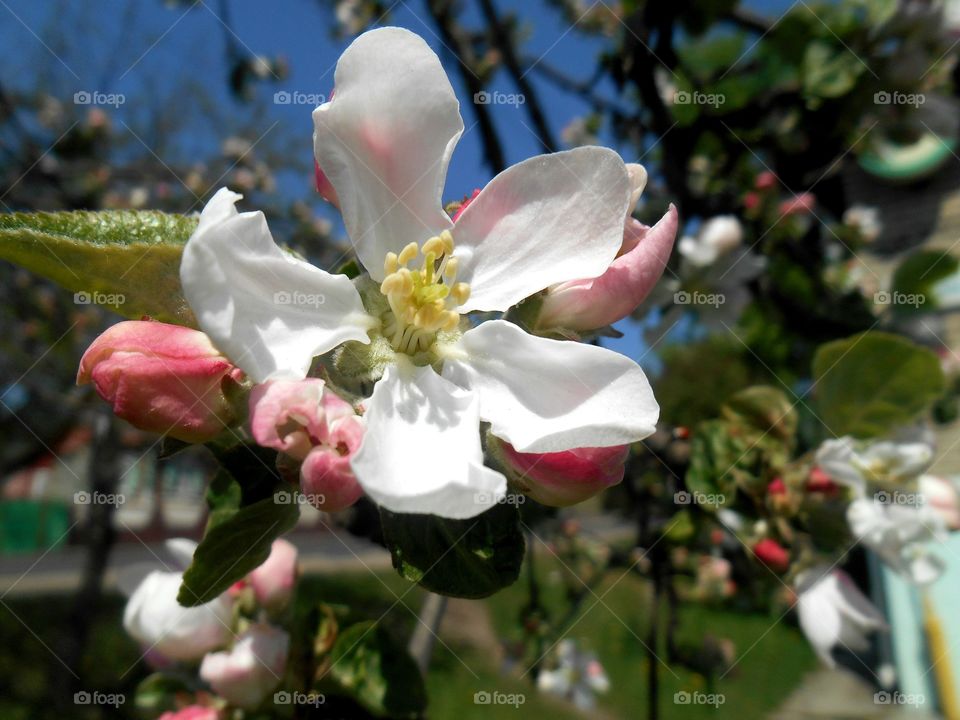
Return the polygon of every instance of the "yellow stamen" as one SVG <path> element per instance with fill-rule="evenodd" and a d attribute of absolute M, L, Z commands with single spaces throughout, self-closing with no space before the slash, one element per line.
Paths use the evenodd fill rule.
<path fill-rule="evenodd" d="M 384 318 L 385 333 L 396 350 L 410 354 L 426 350 L 432 345 L 438 331 L 454 331 L 460 322 L 460 315 L 456 308 L 470 297 L 470 286 L 466 283 L 455 283 L 459 261 L 453 256 L 454 240 L 450 231 L 445 230 L 438 236 L 431 237 L 418 247 L 416 243 L 409 243 L 399 254 L 387 253 L 384 263 L 385 277 L 380 287 L 390 306 L 390 311 Z M 419 255 L 423 255 L 420 267 L 406 267 Z"/>

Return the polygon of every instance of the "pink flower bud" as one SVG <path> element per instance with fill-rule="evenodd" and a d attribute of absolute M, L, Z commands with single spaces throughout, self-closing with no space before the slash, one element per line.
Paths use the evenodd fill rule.
<path fill-rule="evenodd" d="M 778 211 L 780 215 L 785 216 L 800 214 L 808 214 L 813 211 L 816 203 L 814 194 L 804 192 L 791 199 L 783 201 L 779 204 Z"/>
<path fill-rule="evenodd" d="M 596 278 L 568 281 L 551 287 L 545 294 L 537 323 L 539 328 L 547 329 L 561 327 L 576 331 L 594 330 L 613 323 L 632 313 L 649 294 L 662 274 L 671 253 L 678 226 L 678 213 L 673 205 L 656 225 L 650 228 L 631 218 L 627 219 L 621 253 L 603 274 Z"/>
<path fill-rule="evenodd" d="M 265 562 L 250 573 L 247 579 L 254 592 L 257 602 L 269 611 L 275 612 L 284 609 L 289 603 L 297 577 L 297 548 L 291 543 L 282 539 L 278 539 L 273 542 L 270 554 Z"/>
<path fill-rule="evenodd" d="M 112 404 L 115 414 L 141 429 L 168 435 L 187 442 L 204 442 L 213 438 L 236 418 L 226 393 L 237 389 L 243 373 L 218 352 L 204 333 L 185 327 L 151 321 L 125 321 L 112 326 L 92 343 L 81 359 L 77 381 L 81 385 L 92 381 L 99 395 Z"/>
<path fill-rule="evenodd" d="M 235 706 L 246 709 L 254 709 L 280 684 L 286 668 L 289 645 L 289 635 L 284 631 L 264 623 L 253 625 L 238 637 L 230 652 L 219 652 L 207 654 L 201 664 L 199 676 L 211 686 L 216 693 Z"/>
<path fill-rule="evenodd" d="M 215 708 L 197 705 L 192 705 L 183 708 L 175 712 L 169 711 L 160 716 L 158 720 L 216 720 L 220 717 L 218 712 Z"/>
<path fill-rule="evenodd" d="M 775 477 L 768 485 L 767 490 L 768 494 L 778 496 L 786 494 L 787 490 L 785 483 L 780 477 Z"/>
<path fill-rule="evenodd" d="M 815 465 L 811 470 L 806 485 L 806 489 L 810 492 L 821 492 L 831 494 L 837 492 L 838 487 L 831 477 L 822 469 Z"/>
<path fill-rule="evenodd" d="M 784 573 L 789 567 L 790 559 L 789 552 L 773 539 L 769 538 L 765 538 L 757 542 L 753 547 L 753 552 L 757 559 L 776 573 Z"/>
<path fill-rule="evenodd" d="M 778 182 L 774 173 L 770 171 L 764 171 L 757 175 L 755 179 L 755 188 L 758 190 L 765 190 L 770 189 L 776 186 Z"/>
<path fill-rule="evenodd" d="M 503 460 L 516 475 L 516 481 L 526 495 L 545 505 L 556 507 L 564 507 L 579 503 L 609 487 L 622 481 L 629 452 L 629 445 L 594 448 L 580 448 L 554 453 L 522 453 L 505 441 L 495 438 L 493 440 L 499 448 Z"/>
<path fill-rule="evenodd" d="M 760 205 L 761 201 L 760 195 L 756 192 L 751 191 L 745 194 L 743 201 L 744 206 L 748 211 L 756 209 Z"/>
<path fill-rule="evenodd" d="M 250 394 L 250 422 L 253 435 L 258 444 L 276 449 L 301 462 L 300 473 L 301 489 L 311 503 L 320 509 L 331 512 L 343 509 L 353 504 L 363 494 L 350 466 L 350 460 L 362 442 L 364 426 L 351 405 L 326 388 L 320 379 L 309 378 L 301 381 L 272 381 L 256 386 Z"/>

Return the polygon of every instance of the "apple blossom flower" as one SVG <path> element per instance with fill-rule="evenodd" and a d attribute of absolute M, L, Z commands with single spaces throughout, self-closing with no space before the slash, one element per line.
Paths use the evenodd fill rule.
<path fill-rule="evenodd" d="M 205 604 L 194 607 L 184 607 L 178 603 L 177 597 L 182 581 L 182 572 L 171 570 L 153 570 L 138 584 L 129 597 L 124 611 L 123 624 L 127 633 L 150 651 L 172 661 L 197 661 L 208 652 L 226 645 L 231 636 L 232 600 L 225 594 Z M 166 542 L 166 549 L 175 559 L 178 566 L 184 568 L 189 564 L 197 544 L 187 539 L 173 539 Z"/>
<path fill-rule="evenodd" d="M 81 358 L 77 381 L 81 385 L 92 382 L 98 394 L 113 405 L 115 414 L 141 429 L 168 435 L 187 442 L 204 442 L 213 438 L 236 418 L 228 395 L 239 388 L 243 373 L 219 352 L 204 333 L 185 327 L 152 321 L 124 321 L 110 327 L 93 342 Z"/>
<path fill-rule="evenodd" d="M 861 205 L 852 205 L 844 211 L 842 218 L 844 224 L 852 227 L 857 231 L 864 242 L 872 243 L 879 237 L 883 229 L 883 224 L 880 217 L 880 213 L 877 207 Z"/>
<path fill-rule="evenodd" d="M 864 496 L 870 486 L 897 486 L 915 478 L 929 465 L 933 458 L 933 449 L 927 442 L 900 442 L 893 440 L 878 441 L 866 443 L 857 441 L 850 436 L 825 441 L 818 449 L 815 460 L 819 468 L 825 472 L 836 482 L 852 489 L 856 497 Z"/>
<path fill-rule="evenodd" d="M 782 201 L 778 206 L 778 210 L 779 214 L 784 216 L 797 215 L 805 215 L 811 213 L 816 204 L 816 197 L 811 193 L 805 192 L 799 194 L 792 198 Z"/>
<path fill-rule="evenodd" d="M 887 628 L 882 614 L 856 586 L 850 577 L 843 571 L 820 565 L 803 572 L 797 578 L 797 610 L 801 629 L 822 662 L 832 669 L 837 665 L 830 653 L 837 644 L 853 652 L 862 652 L 869 647 L 868 633 Z"/>
<path fill-rule="evenodd" d="M 537 678 L 537 686 L 540 691 L 569 700 L 580 710 L 591 710 L 596 706 L 595 694 L 604 694 L 609 691 L 610 683 L 608 676 L 595 654 L 579 649 L 575 641 L 563 638 L 556 646 L 557 668 L 541 670 Z"/>
<path fill-rule="evenodd" d="M 725 215 L 711 218 L 705 221 L 700 228 L 696 236 L 683 236 L 678 243 L 678 250 L 685 260 L 696 267 L 707 267 L 716 262 L 720 257 L 729 253 L 742 245 L 744 232 L 741 222 L 733 215 Z"/>
<path fill-rule="evenodd" d="M 550 287 L 544 295 L 537 324 L 540 328 L 560 327 L 576 331 L 594 330 L 617 322 L 632 313 L 652 291 L 668 262 L 676 234 L 678 221 L 677 209 L 673 205 L 655 226 L 649 227 L 630 217 L 625 224 L 624 238 L 620 253 L 600 277 L 569 281 Z"/>
<path fill-rule="evenodd" d="M 758 190 L 766 190 L 774 188 L 779 184 L 775 174 L 770 171 L 763 171 L 756 176 L 754 183 L 754 187 Z"/>
<path fill-rule="evenodd" d="M 520 453 L 508 443 L 491 437 L 490 444 L 495 444 L 499 456 L 511 471 L 514 481 L 526 495 L 545 505 L 559 507 L 574 505 L 622 481 L 630 449 L 628 445 L 593 448 L 580 448 L 554 453 Z"/>
<path fill-rule="evenodd" d="M 250 393 L 249 412 L 251 431 L 258 444 L 275 449 L 300 462 L 300 487 L 306 498 L 319 509 L 332 512 L 351 506 L 363 493 L 349 463 L 362 443 L 364 428 L 361 420 L 351 405 L 324 386 L 324 380 L 307 378 L 303 380 L 275 380 L 256 385 Z"/>
<path fill-rule="evenodd" d="M 220 716 L 216 708 L 198 705 L 192 705 L 183 708 L 177 711 L 168 711 L 161 715 L 157 720 L 218 720 Z"/>
<path fill-rule="evenodd" d="M 929 541 L 944 541 L 946 533 L 941 518 L 934 510 L 922 504 L 911 505 L 892 502 L 881 502 L 877 499 L 859 498 L 853 501 L 847 509 L 847 522 L 851 532 L 856 540 L 874 552 L 885 564 L 911 582 L 918 585 L 928 585 L 939 578 L 945 566 L 945 562 L 928 548 Z"/>
<path fill-rule="evenodd" d="M 248 574 L 247 581 L 252 588 L 257 601 L 262 606 L 271 611 L 278 611 L 284 609 L 290 601 L 297 576 L 297 548 L 291 542 L 281 539 L 275 539 L 272 544 L 270 553 L 266 561 Z"/>
<path fill-rule="evenodd" d="M 314 111 L 316 160 L 336 191 L 347 232 L 369 277 L 353 283 L 343 275 L 332 275 L 282 251 L 274 244 L 262 213 L 238 213 L 233 205 L 240 197 L 222 188 L 204 208 L 198 227 L 184 249 L 180 271 L 184 292 L 203 329 L 255 382 L 304 379 L 314 358 L 347 343 L 370 344 L 381 374 L 365 407 L 366 433 L 351 465 L 364 492 L 386 509 L 464 519 L 481 513 L 505 495 L 505 477 L 484 465 L 478 429 L 481 419 L 521 452 L 557 452 L 581 446 L 611 446 L 637 441 L 653 432 L 659 411 L 644 373 L 636 363 L 615 352 L 590 345 L 537 337 L 500 318 L 473 326 L 461 316 L 474 311 L 500 312 L 551 285 L 604 273 L 618 253 L 633 189 L 625 162 L 610 149 L 590 147 L 531 158 L 497 175 L 453 223 L 440 203 L 446 167 L 463 127 L 458 101 L 435 53 L 418 36 L 401 28 L 379 28 L 357 37 L 337 63 L 334 98 Z"/>
<path fill-rule="evenodd" d="M 245 709 L 255 709 L 281 682 L 286 669 L 289 646 L 289 635 L 284 631 L 265 623 L 253 624 L 238 636 L 232 648 L 228 651 L 209 653 L 204 657 L 200 667 L 200 676 L 217 694 L 225 699 L 232 705 Z"/>

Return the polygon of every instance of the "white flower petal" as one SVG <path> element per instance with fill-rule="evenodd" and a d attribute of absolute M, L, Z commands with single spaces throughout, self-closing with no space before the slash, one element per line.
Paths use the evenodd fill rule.
<path fill-rule="evenodd" d="M 452 349 L 444 363 L 443 375 L 461 387 L 475 391 L 480 398 L 480 416 L 491 423 L 494 434 L 508 441 L 520 452 L 555 452 L 580 447 L 602 447 L 635 442 L 653 433 L 659 414 L 659 408 L 643 371 L 635 362 L 616 352 L 588 344 L 534 337 L 508 321 L 492 320 L 468 331 Z"/>
<path fill-rule="evenodd" d="M 394 512 L 431 514 L 456 519 L 473 517 L 488 509 L 505 495 L 506 483 L 503 475 L 484 466 L 479 433 L 479 414 L 476 396 L 457 387 L 441 377 L 430 367 L 416 367 L 402 360 L 400 365 L 391 365 L 377 384 L 367 406 L 367 426 L 363 443 L 351 463 L 363 490 L 376 502 Z"/>
<path fill-rule="evenodd" d="M 274 243 L 262 212 L 237 213 L 233 205 L 241 196 L 221 188 L 204 209 L 198 228 L 185 247 L 179 272 L 184 294 L 202 329 L 228 358 L 257 382 L 280 377 L 303 379 L 313 358 L 348 340 L 370 342 L 366 332 L 373 322 L 364 311 L 359 294 L 346 276 L 332 275 L 286 253 Z"/>
<path fill-rule="evenodd" d="M 378 281 L 383 279 L 383 264 L 387 251 L 398 252 L 412 240 L 419 243 L 453 225 L 443 209 L 441 196 L 449 159 L 464 128 L 457 99 L 437 56 L 420 37 L 402 28 L 391 27 L 370 31 L 357 38 L 340 57 L 336 69 L 334 98 L 314 110 L 314 150 L 318 164 L 335 189 L 348 233 L 365 268 Z"/>
<path fill-rule="evenodd" d="M 459 266 L 458 280 L 471 284 L 471 295 L 460 311 L 501 311 L 548 286 L 565 281 L 599 276 L 608 268 L 622 244 L 624 222 L 633 189 L 623 160 L 610 149 L 595 147 L 586 147 L 534 157 L 508 168 L 493 179 L 459 216 L 453 232 Z"/>

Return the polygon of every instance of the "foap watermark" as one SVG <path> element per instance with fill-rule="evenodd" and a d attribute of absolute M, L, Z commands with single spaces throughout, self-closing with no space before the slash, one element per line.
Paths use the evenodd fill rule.
<path fill-rule="evenodd" d="M 881 490 L 875 493 L 874 498 L 876 502 L 882 505 L 893 505 L 915 507 L 919 507 L 925 505 L 925 499 L 922 493 L 904 492 L 898 490 L 890 491 Z"/>
<path fill-rule="evenodd" d="M 303 493 L 299 491 L 288 491 L 282 490 L 275 493 L 273 497 L 274 503 L 279 505 L 306 504 L 317 506 L 323 505 L 325 501 L 325 495 L 318 493 Z"/>
<path fill-rule="evenodd" d="M 292 692 L 284 691 L 279 691 L 274 694 L 273 699 L 274 704 L 279 705 L 294 705 L 319 707 L 325 703 L 325 695 L 321 693 L 311 692 L 307 693 L 296 691 Z"/>
<path fill-rule="evenodd" d="M 720 493 L 705 493 L 697 491 L 692 492 L 681 490 L 674 493 L 674 503 L 678 505 L 692 505 L 690 504 L 713 506 L 720 506 L 725 504 L 726 496 Z"/>
<path fill-rule="evenodd" d="M 510 105 L 517 107 L 525 103 L 525 95 L 518 93 L 505 93 L 498 91 L 489 91 L 483 90 L 474 94 L 473 102 L 477 105 Z"/>
<path fill-rule="evenodd" d="M 111 706 L 117 709 L 127 701 L 125 695 L 118 693 L 104 693 L 97 691 L 81 691 L 74 694 L 73 700 L 75 705 L 84 705 Z"/>
<path fill-rule="evenodd" d="M 720 93 L 705 93 L 698 91 L 677 91 L 673 97 L 674 104 L 681 105 L 693 105 L 710 106 L 717 108 L 725 103 L 726 99 L 725 95 Z"/>
<path fill-rule="evenodd" d="M 125 103 L 125 95 L 121 93 L 105 93 L 97 91 L 84 91 L 75 92 L 73 96 L 73 101 L 75 105 L 111 106 L 116 108 Z"/>
<path fill-rule="evenodd" d="M 698 291 L 679 291 L 674 294 L 674 303 L 680 305 L 707 305 L 717 307 L 725 303 L 725 295 L 721 293 L 706 293 Z"/>
<path fill-rule="evenodd" d="M 496 691 L 484 691 L 476 691 L 473 696 L 473 701 L 475 705 L 509 705 L 518 708 L 525 703 L 526 699 L 524 693 L 507 693 Z"/>
<path fill-rule="evenodd" d="M 517 506 L 522 505 L 526 499 L 525 495 L 518 493 L 507 493 L 501 496 L 498 496 L 490 492 L 474 493 L 474 500 L 475 504 L 485 506 L 491 506 L 495 504 L 509 504 Z"/>
<path fill-rule="evenodd" d="M 885 691 L 881 690 L 874 694 L 874 703 L 878 705 L 908 705 L 916 707 L 925 704 L 925 697 L 923 694 L 907 693 L 903 693 L 899 691 Z"/>
<path fill-rule="evenodd" d="M 674 704 L 679 705 L 709 705 L 717 708 L 725 703 L 725 695 L 721 693 L 705 693 L 698 691 L 691 692 L 685 691 L 679 691 L 674 694 Z"/>
<path fill-rule="evenodd" d="M 125 304 L 126 299 L 124 294 L 120 293 L 105 293 L 97 291 L 79 291 L 74 294 L 74 303 L 78 305 L 88 305 L 92 304 L 103 305 L 117 306 Z"/>
<path fill-rule="evenodd" d="M 322 294 L 284 291 L 274 292 L 273 302 L 277 305 L 304 307 L 318 307 L 325 304 L 325 296 Z"/>
<path fill-rule="evenodd" d="M 874 94 L 874 103 L 877 105 L 901 105 L 917 107 L 925 103 L 925 95 L 921 93 L 907 93 L 896 91 L 879 91 Z"/>
<path fill-rule="evenodd" d="M 74 494 L 73 500 L 75 505 L 107 505 L 117 507 L 125 503 L 125 496 L 121 494 L 102 493 L 98 491 L 93 492 L 83 491 L 79 491 Z"/>
<path fill-rule="evenodd" d="M 926 303 L 926 296 L 921 293 L 905 293 L 898 291 L 879 291 L 874 294 L 874 303 L 880 305 L 887 305 L 910 306 L 916 308 Z"/>
<path fill-rule="evenodd" d="M 327 102 L 327 98 L 324 94 L 318 93 L 306 93 L 298 91 L 278 91 L 274 93 L 273 99 L 274 105 L 296 105 L 317 106 Z"/>

